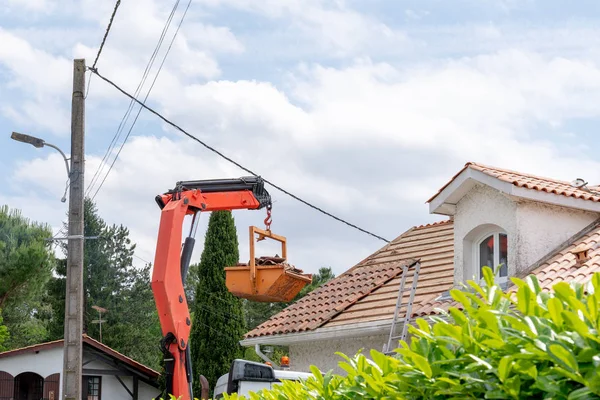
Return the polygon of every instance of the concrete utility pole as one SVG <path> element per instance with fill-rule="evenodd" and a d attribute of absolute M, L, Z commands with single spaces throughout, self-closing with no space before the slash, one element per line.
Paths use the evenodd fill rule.
<path fill-rule="evenodd" d="M 82 400 L 82 344 L 83 322 L 83 270 L 84 248 L 84 153 L 85 102 L 84 98 L 86 65 L 84 59 L 75 59 L 74 64 L 72 104 L 71 141 L 70 195 L 69 200 L 67 272 L 66 283 L 65 311 L 64 332 L 64 356 L 62 397 L 66 400 Z"/>

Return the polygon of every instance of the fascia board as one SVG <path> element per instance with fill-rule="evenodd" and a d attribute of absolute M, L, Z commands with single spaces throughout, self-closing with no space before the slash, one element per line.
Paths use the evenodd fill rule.
<path fill-rule="evenodd" d="M 243 346 L 254 346 L 255 344 L 268 345 L 288 345 L 316 341 L 335 339 L 351 338 L 375 335 L 389 334 L 391 326 L 391 320 L 386 320 L 382 321 L 378 321 L 358 324 L 344 325 L 326 328 L 319 328 L 313 331 L 266 336 L 244 339 L 239 342 Z"/>
<path fill-rule="evenodd" d="M 455 178 L 453 182 L 446 187 L 429 205 L 430 213 L 435 214 L 450 215 L 454 215 L 456 205 L 461 198 L 478 183 L 491 187 L 507 195 L 537 202 L 545 203 L 564 207 L 568 208 L 594 212 L 600 212 L 600 203 L 531 189 L 516 186 L 509 182 L 506 182 L 479 171 L 468 168 Z"/>

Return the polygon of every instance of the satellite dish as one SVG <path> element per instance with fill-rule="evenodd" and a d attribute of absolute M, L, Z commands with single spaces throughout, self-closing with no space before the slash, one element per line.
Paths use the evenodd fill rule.
<path fill-rule="evenodd" d="M 587 185 L 587 182 L 584 180 L 580 178 L 578 178 L 571 182 L 572 187 L 573 186 L 579 188 L 581 188 Z"/>

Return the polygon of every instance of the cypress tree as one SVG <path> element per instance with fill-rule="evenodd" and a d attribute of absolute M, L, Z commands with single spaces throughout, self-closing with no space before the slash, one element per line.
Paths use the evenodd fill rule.
<path fill-rule="evenodd" d="M 242 301 L 231 294 L 226 288 L 224 267 L 234 265 L 239 261 L 238 239 L 233 217 L 230 211 L 211 212 L 200 262 L 195 271 L 197 275 L 197 284 L 191 309 L 193 314 L 190 342 L 194 376 L 194 393 L 200 394 L 201 387 L 198 376 L 205 375 L 213 392 L 218 377 L 228 372 L 232 361 L 236 358 L 243 358 L 243 349 L 239 342 L 245 332 L 245 328 Z"/>

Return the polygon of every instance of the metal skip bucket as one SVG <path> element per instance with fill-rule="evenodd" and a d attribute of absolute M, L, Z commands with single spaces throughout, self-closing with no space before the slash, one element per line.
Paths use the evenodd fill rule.
<path fill-rule="evenodd" d="M 251 225 L 250 230 L 250 260 L 248 264 L 239 264 L 225 268 L 226 274 L 226 285 L 228 289 L 234 296 L 258 302 L 289 302 L 308 284 L 312 282 L 312 274 L 306 274 L 286 262 L 287 255 L 286 238 L 258 228 Z M 282 246 L 282 256 L 255 258 L 255 248 L 254 237 L 257 233 L 259 236 L 258 240 L 269 238 L 280 242 Z"/>

